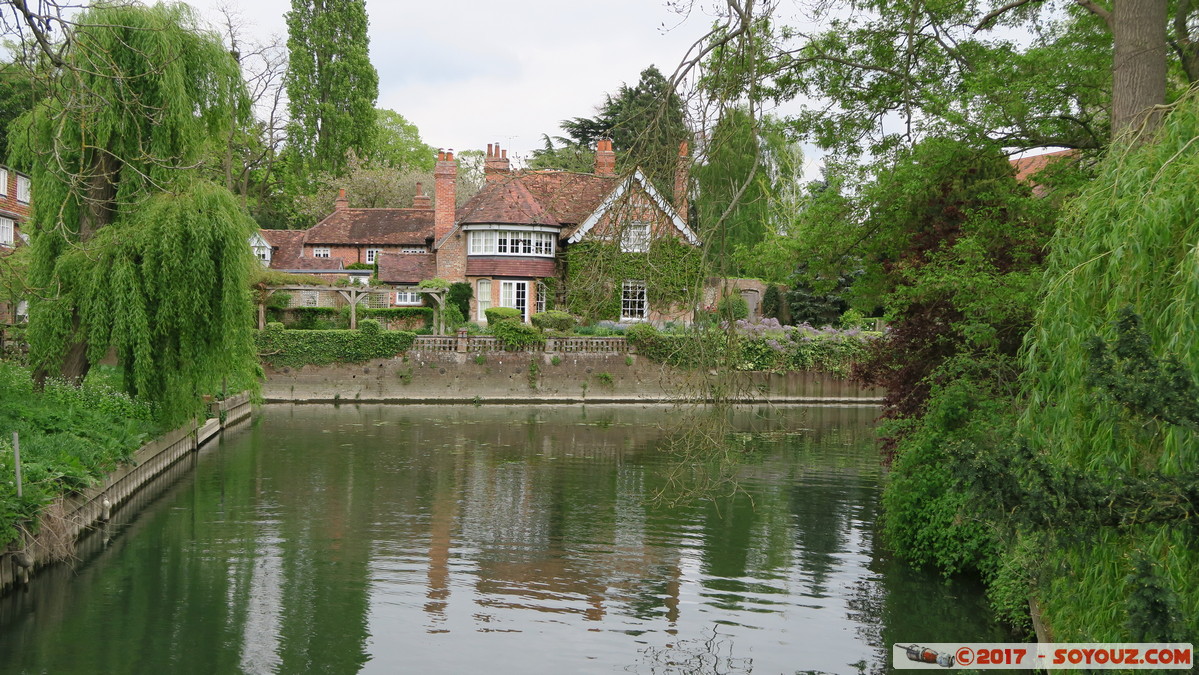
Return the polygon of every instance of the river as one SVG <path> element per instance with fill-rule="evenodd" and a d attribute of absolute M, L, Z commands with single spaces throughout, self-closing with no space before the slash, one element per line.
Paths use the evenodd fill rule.
<path fill-rule="evenodd" d="M 723 415 L 661 406 L 503 406 L 267 405 L 251 425 L 210 446 L 147 506 L 119 511 L 74 564 L 54 567 L 30 587 L 0 600 L 0 669 L 5 673 L 95 674 L 152 673 L 888 673 L 892 643 L 1007 640 L 988 614 L 978 586 L 909 568 L 888 555 L 878 533 L 881 470 L 871 434 L 877 410 L 870 407 L 758 407 Z M 723 438 L 721 453 L 695 450 L 702 438 Z"/>

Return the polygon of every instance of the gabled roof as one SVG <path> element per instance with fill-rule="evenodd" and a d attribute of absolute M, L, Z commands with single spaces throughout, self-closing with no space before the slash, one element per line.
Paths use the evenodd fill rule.
<path fill-rule="evenodd" d="M 1063 150 L 1009 160 L 1016 172 L 1016 181 L 1025 181 L 1048 166 L 1052 162 L 1065 158 L 1078 156 L 1079 152 L 1073 149 Z"/>
<path fill-rule="evenodd" d="M 434 213 L 433 209 L 389 208 L 342 208 L 335 211 L 306 232 L 305 244 L 337 244 L 364 245 L 368 244 L 425 245 L 434 233 Z"/>
<path fill-rule="evenodd" d="M 669 219 L 672 224 L 688 243 L 698 246 L 700 242 L 699 238 L 686 224 L 674 209 L 652 185 L 640 169 L 636 169 L 633 173 L 624 178 L 617 187 L 606 196 L 603 201 L 569 236 L 568 243 L 576 243 L 601 220 L 606 213 L 614 206 L 634 187 L 640 187 Z"/>
<path fill-rule="evenodd" d="M 385 283 L 416 284 L 423 280 L 434 278 L 436 274 L 435 256 L 431 254 L 405 254 L 389 252 L 382 252 L 376 258 L 378 269 L 378 279 Z"/>
<path fill-rule="evenodd" d="M 486 223 L 558 226 L 562 224 L 539 202 L 525 185 L 521 175 L 513 174 L 489 182 L 457 212 L 456 218 L 458 225 Z"/>
<path fill-rule="evenodd" d="M 522 182 L 539 203 L 563 225 L 578 225 L 599 207 L 605 196 L 611 192 L 621 180 L 618 176 L 606 176 L 558 171 L 532 171 L 521 174 Z"/>
<path fill-rule="evenodd" d="M 270 268 L 288 271 L 304 271 L 308 272 L 323 271 L 337 271 L 343 269 L 342 261 L 337 258 L 317 258 L 303 256 L 303 245 L 306 232 L 301 230 L 273 230 L 265 229 L 258 232 L 259 236 L 275 249 L 271 255 Z"/>

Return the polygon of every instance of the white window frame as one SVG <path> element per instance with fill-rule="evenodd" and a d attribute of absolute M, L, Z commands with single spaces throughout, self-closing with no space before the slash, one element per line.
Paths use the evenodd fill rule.
<path fill-rule="evenodd" d="M 530 230 L 501 230 L 488 229 L 468 231 L 469 242 L 468 251 L 469 255 L 488 255 L 542 257 L 554 257 L 556 245 L 554 233 Z"/>
<path fill-rule="evenodd" d="M 395 304 L 398 306 L 418 306 L 423 304 L 422 294 L 415 291 L 396 291 L 395 296 Z"/>
<path fill-rule="evenodd" d="M 0 246 L 15 246 L 16 236 L 15 225 L 15 221 L 9 218 L 0 217 Z"/>
<path fill-rule="evenodd" d="M 379 248 L 367 248 L 365 252 L 365 261 L 367 264 L 371 264 L 375 263 L 379 254 L 383 252 L 383 249 Z"/>
<path fill-rule="evenodd" d="M 492 307 L 492 281 L 489 279 L 481 279 L 476 282 L 477 321 L 486 321 L 485 310 Z"/>
<path fill-rule="evenodd" d="M 16 303 L 15 313 L 16 319 L 22 322 L 28 322 L 28 300 L 21 300 Z"/>
<path fill-rule="evenodd" d="M 647 221 L 631 221 L 625 225 L 621 233 L 620 247 L 622 252 L 630 252 L 643 253 L 649 251 L 651 231 L 651 224 Z"/>
<path fill-rule="evenodd" d="M 632 322 L 645 321 L 648 317 L 648 309 L 647 288 L 644 280 L 625 280 L 622 285 L 621 310 L 621 322 Z"/>
<path fill-rule="evenodd" d="M 423 248 L 413 248 L 402 248 L 400 252 L 402 254 L 423 254 L 427 251 Z"/>
<path fill-rule="evenodd" d="M 8 196 L 8 177 L 9 179 L 8 169 L 4 168 L 0 168 L 0 196 Z"/>
<path fill-rule="evenodd" d="M 29 177 L 18 174 L 17 177 L 17 198 L 18 202 L 29 204 L 31 200 L 31 182 Z"/>
<path fill-rule="evenodd" d="M 331 249 L 328 247 L 314 247 L 312 255 L 315 258 L 331 258 Z"/>
<path fill-rule="evenodd" d="M 500 290 L 500 306 L 521 309 L 522 313 L 522 320 L 527 322 L 529 314 L 528 291 L 529 285 L 527 281 L 516 281 L 502 280 Z"/>
<path fill-rule="evenodd" d="M 538 280 L 535 285 L 536 292 L 535 307 L 535 313 L 542 313 L 546 311 L 546 298 L 549 292 L 548 286 L 542 281 Z"/>

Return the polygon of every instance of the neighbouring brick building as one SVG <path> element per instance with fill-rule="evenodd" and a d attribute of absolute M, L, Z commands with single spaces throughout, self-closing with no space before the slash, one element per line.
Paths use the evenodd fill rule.
<path fill-rule="evenodd" d="M 390 304 L 398 306 L 420 304 L 420 295 L 404 290 L 432 278 L 472 284 L 471 321 L 484 321 L 486 308 L 502 306 L 520 308 L 526 317 L 545 308 L 549 288 L 563 289 L 565 248 L 590 239 L 618 243 L 622 252 L 645 252 L 653 239 L 667 236 L 697 247 L 700 240 L 685 222 L 687 149 L 681 146 L 673 202 L 662 196 L 639 169 L 621 177 L 615 173 L 616 157 L 610 140 L 598 142 L 594 173 L 542 170 L 511 170 L 507 151 L 489 143 L 484 163 L 485 183 L 481 191 L 460 208 L 455 208 L 457 163 L 452 152 L 438 152 L 431 199 L 419 184 L 412 208 L 350 208 L 342 190 L 331 214 L 307 231 L 262 230 L 251 243 L 261 261 L 272 268 L 300 274 L 368 276 L 371 271 L 346 269 L 355 264 L 377 266 L 379 280 L 397 288 Z M 687 318 L 691 308 L 650 306 L 644 279 L 621 279 L 621 320 L 652 321 Z"/>
<path fill-rule="evenodd" d="M 21 232 L 21 226 L 29 218 L 31 198 L 31 183 L 29 177 L 0 164 L 0 257 L 10 254 L 26 242 L 26 238 Z M 0 296 L 0 324 L 20 322 L 24 318 L 26 305 L 25 301 L 16 301 L 11 297 Z M 0 289 L 7 295 L 8 289 Z"/>

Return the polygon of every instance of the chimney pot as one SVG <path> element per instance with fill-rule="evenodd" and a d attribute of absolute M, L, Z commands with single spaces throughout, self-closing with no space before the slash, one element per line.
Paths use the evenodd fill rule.
<path fill-rule="evenodd" d="M 346 192 L 344 188 L 340 188 L 337 196 L 335 200 L 335 210 L 343 209 L 348 207 L 348 200 L 346 196 Z"/>

